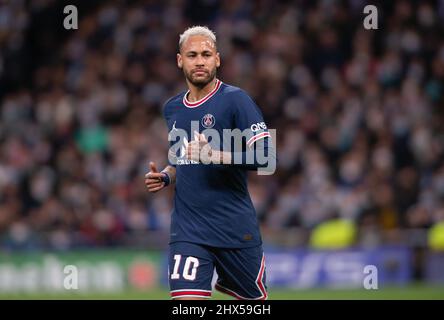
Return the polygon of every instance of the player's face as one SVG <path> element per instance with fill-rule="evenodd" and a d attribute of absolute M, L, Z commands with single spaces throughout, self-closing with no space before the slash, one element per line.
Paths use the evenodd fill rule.
<path fill-rule="evenodd" d="M 216 75 L 216 70 L 220 65 L 220 59 L 219 54 L 216 50 L 215 44 L 207 37 L 203 36 L 191 36 L 183 43 L 179 54 L 177 54 L 177 61 L 178 67 L 183 69 L 185 76 L 190 83 L 198 87 L 203 87 L 212 81 Z"/>

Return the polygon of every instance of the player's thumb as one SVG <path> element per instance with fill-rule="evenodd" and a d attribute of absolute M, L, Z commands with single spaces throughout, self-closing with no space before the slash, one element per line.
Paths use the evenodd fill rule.
<path fill-rule="evenodd" d="M 150 170 L 152 173 L 156 173 L 158 172 L 156 166 L 154 162 L 150 162 L 149 164 Z"/>
<path fill-rule="evenodd" d="M 201 135 L 200 133 L 199 140 L 203 142 L 208 142 L 207 139 L 203 133 Z"/>

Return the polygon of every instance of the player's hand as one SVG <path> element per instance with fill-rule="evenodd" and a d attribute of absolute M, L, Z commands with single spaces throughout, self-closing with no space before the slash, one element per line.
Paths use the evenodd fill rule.
<path fill-rule="evenodd" d="M 149 167 L 150 165 L 150 170 L 145 176 L 145 184 L 149 192 L 155 193 L 156 192 L 164 188 L 166 183 L 162 181 L 162 177 L 166 174 L 162 172 L 158 172 L 156 166 L 153 162 L 150 162 Z"/>
<path fill-rule="evenodd" d="M 208 142 L 204 134 L 201 134 L 195 131 L 194 134 L 194 141 L 189 142 L 186 148 L 186 156 L 188 160 L 192 160 L 198 162 L 206 163 L 210 163 L 211 159 L 212 152 L 211 147 Z"/>

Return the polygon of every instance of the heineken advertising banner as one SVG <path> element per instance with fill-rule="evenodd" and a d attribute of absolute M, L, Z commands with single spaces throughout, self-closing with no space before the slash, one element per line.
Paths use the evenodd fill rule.
<path fill-rule="evenodd" d="M 63 253 L 32 253 L 28 254 L 16 253 L 6 254 L 0 252 L 0 293 L 60 292 L 72 288 L 87 292 L 117 292 L 130 289 L 139 290 L 148 290 L 158 286 L 159 282 L 159 262 L 161 258 L 161 253 L 125 250 L 117 250 L 99 251 L 98 250 Z"/>

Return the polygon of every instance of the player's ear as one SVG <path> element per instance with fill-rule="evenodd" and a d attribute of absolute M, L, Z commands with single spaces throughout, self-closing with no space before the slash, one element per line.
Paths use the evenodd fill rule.
<path fill-rule="evenodd" d="M 219 67 L 220 65 L 220 55 L 218 51 L 216 54 L 216 67 Z"/>
<path fill-rule="evenodd" d="M 181 54 L 179 53 L 177 53 L 177 64 L 179 68 L 182 68 L 183 63 Z"/>

